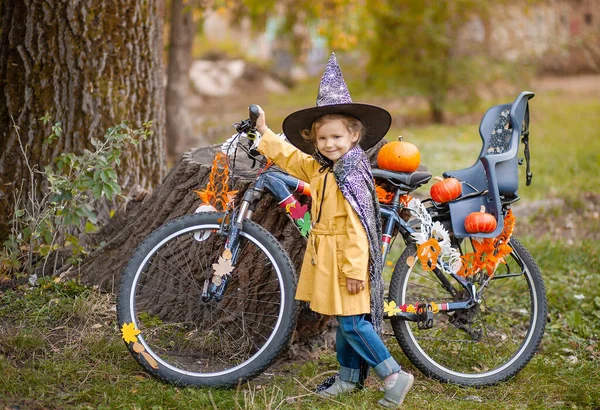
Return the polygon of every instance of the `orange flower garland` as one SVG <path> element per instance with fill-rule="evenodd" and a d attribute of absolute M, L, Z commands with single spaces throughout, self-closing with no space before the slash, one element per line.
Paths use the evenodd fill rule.
<path fill-rule="evenodd" d="M 505 263 L 504 257 L 510 253 L 513 249 L 507 244 L 514 230 L 516 219 L 510 209 L 504 219 L 504 227 L 502 232 L 498 237 L 494 238 L 474 239 L 472 242 L 475 251 L 461 256 L 462 262 L 462 268 L 456 273 L 463 277 L 468 277 L 474 275 L 485 268 L 489 276 L 492 276 L 495 270 L 500 263 Z"/>
<path fill-rule="evenodd" d="M 225 210 L 230 203 L 233 202 L 238 191 L 237 190 L 231 191 L 229 189 L 229 166 L 227 160 L 227 156 L 223 153 L 220 152 L 215 155 L 209 177 L 209 182 L 204 190 L 194 190 L 194 191 L 202 201 L 205 204 L 213 206 L 216 210 Z"/>

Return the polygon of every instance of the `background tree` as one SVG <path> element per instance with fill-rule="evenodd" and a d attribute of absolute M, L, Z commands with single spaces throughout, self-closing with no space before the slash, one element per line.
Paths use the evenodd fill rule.
<path fill-rule="evenodd" d="M 170 14 L 170 31 L 168 53 L 166 96 L 166 140 L 167 156 L 172 162 L 179 151 L 176 145 L 193 131 L 188 112 L 186 101 L 190 84 L 189 72 L 192 61 L 192 49 L 197 27 L 197 12 L 202 13 L 207 5 L 200 1 L 196 2 L 183 0 L 172 0 Z"/>
<path fill-rule="evenodd" d="M 472 0 L 461 0 L 442 2 L 431 0 L 407 0 L 400 2 L 388 0 L 373 2 L 366 2 L 366 15 L 370 21 L 365 26 L 365 35 L 367 39 L 364 45 L 370 54 L 368 69 L 369 83 L 378 90 L 401 90 L 405 92 L 424 96 L 428 101 L 433 120 L 440 123 L 443 119 L 443 112 L 449 92 L 460 87 L 461 93 L 465 100 L 476 98 L 474 88 L 478 81 L 482 81 L 491 71 L 484 69 L 483 54 L 474 52 L 477 45 L 470 43 L 464 52 L 460 52 L 459 36 L 461 31 L 470 20 L 476 17 L 481 18 L 485 22 L 488 18 L 490 7 L 489 3 Z"/>
<path fill-rule="evenodd" d="M 165 170 L 163 149 L 164 119 L 162 80 L 162 24 L 163 12 L 160 0 L 128 1 L 83 0 L 66 2 L 58 0 L 3 0 L 1 4 L 2 32 L 0 40 L 0 181 L 0 226 L 0 237 L 6 233 L 6 222 L 12 212 L 14 191 L 22 188 L 21 195 L 27 196 L 34 188 L 28 182 L 28 175 L 12 120 L 17 126 L 31 164 L 40 167 L 51 162 L 61 152 L 78 152 L 91 147 L 91 137 L 101 138 L 107 128 L 124 120 L 129 120 L 132 126 L 141 127 L 143 122 L 152 120 L 154 134 L 138 147 L 132 149 L 124 156 L 120 171 L 123 186 L 126 190 L 136 185 L 146 189 L 160 182 Z M 62 130 L 60 137 L 53 145 L 43 145 L 43 140 L 50 132 L 50 124 L 44 126 L 40 120 L 48 112 L 54 122 L 60 122 Z M 41 189 L 41 184 L 37 184 L 36 195 Z"/>

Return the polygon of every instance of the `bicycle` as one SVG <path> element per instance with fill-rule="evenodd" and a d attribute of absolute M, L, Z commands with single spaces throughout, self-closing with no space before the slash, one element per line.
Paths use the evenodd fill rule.
<path fill-rule="evenodd" d="M 458 178 L 464 187 L 461 196 L 446 203 L 412 200 L 407 196 L 429 181 L 433 175 L 425 171 L 404 173 L 373 168 L 373 175 L 378 184 L 390 190 L 381 205 L 384 262 L 394 241 L 400 234 L 406 246 L 393 269 L 386 305 L 386 319 L 390 319 L 395 338 L 411 362 L 424 374 L 437 380 L 469 386 L 493 385 L 513 377 L 531 360 L 543 336 L 547 309 L 544 283 L 534 259 L 520 242 L 505 233 L 515 223 L 511 218 L 510 205 L 518 200 L 517 164 L 524 162 L 517 158 L 519 139 L 524 143 L 528 186 L 532 175 L 529 168 L 529 100 L 535 94 L 523 91 L 513 103 L 491 107 L 484 116 L 480 128 L 484 146 L 474 166 L 463 170 L 445 172 L 443 176 Z M 293 194 L 305 191 L 304 183 L 280 171 L 263 167 L 237 206 L 228 208 L 226 212 L 202 212 L 172 220 L 151 233 L 136 250 L 122 276 L 117 306 L 118 320 L 127 346 L 133 356 L 150 374 L 170 383 L 197 386 L 232 386 L 256 376 L 266 369 L 286 347 L 295 328 L 298 306 L 294 299 L 295 273 L 289 257 L 274 237 L 251 219 L 257 203 L 264 194 L 273 195 L 294 221 L 303 236 L 307 238 L 310 227 L 310 214 Z M 472 269 L 469 275 L 460 272 L 482 244 L 499 237 L 506 239 L 503 257 L 506 263 L 498 263 L 489 269 Z M 494 231 L 474 237 L 463 228 L 466 215 L 486 204 L 499 223 Z M 419 233 L 449 232 L 443 239 L 451 246 L 450 259 L 444 252 L 425 258 L 417 253 L 426 249 L 417 240 Z M 251 105 L 249 119 L 234 124 L 239 138 L 246 137 L 249 146 L 240 143 L 236 146 L 255 160 L 257 153 L 250 148 L 258 111 Z M 491 130 L 500 126 L 507 131 L 493 141 Z M 165 292 L 167 285 L 178 292 Z M 505 146 L 492 146 L 499 141 Z"/>

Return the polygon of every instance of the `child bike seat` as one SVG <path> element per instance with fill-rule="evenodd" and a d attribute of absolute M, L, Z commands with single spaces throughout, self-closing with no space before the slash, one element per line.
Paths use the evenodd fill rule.
<path fill-rule="evenodd" d="M 495 230 L 489 234 L 477 233 L 477 237 L 492 238 L 498 236 L 503 230 L 502 201 L 517 199 L 518 179 L 518 158 L 519 138 L 528 131 L 529 115 L 528 101 L 536 94 L 525 90 L 516 98 L 512 104 L 504 104 L 491 107 L 484 116 L 481 122 L 479 130 L 483 145 L 478 159 L 474 165 L 465 169 L 445 172 L 443 177 L 453 177 L 462 182 L 463 190 L 461 197 L 449 203 L 453 231 L 455 236 L 459 238 L 473 236 L 464 229 L 464 220 L 468 214 L 479 210 L 481 205 L 485 206 L 487 212 L 495 216 L 498 222 Z"/>

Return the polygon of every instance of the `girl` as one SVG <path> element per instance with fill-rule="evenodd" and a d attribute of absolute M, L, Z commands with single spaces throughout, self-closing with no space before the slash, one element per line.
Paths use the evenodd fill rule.
<path fill-rule="evenodd" d="M 316 107 L 300 110 L 284 119 L 283 130 L 291 145 L 279 138 L 267 127 L 264 113 L 261 109 L 256 127 L 262 136 L 255 144 L 260 152 L 291 175 L 310 183 L 312 194 L 312 225 L 295 299 L 309 302 L 311 310 L 327 315 L 336 316 L 339 324 L 336 336 L 336 348 L 340 371 L 332 384 L 318 393 L 330 398 L 354 390 L 359 379 L 361 360 L 366 361 L 384 382 L 385 397 L 378 402 L 385 407 L 395 407 L 400 405 L 415 380 L 412 375 L 402 371 L 380 338 L 383 309 L 383 289 L 379 209 L 368 159 L 364 151 L 374 145 L 385 135 L 391 123 L 391 117 L 388 112 L 378 107 L 352 102 L 334 54 L 332 53 L 320 84 Z"/>

